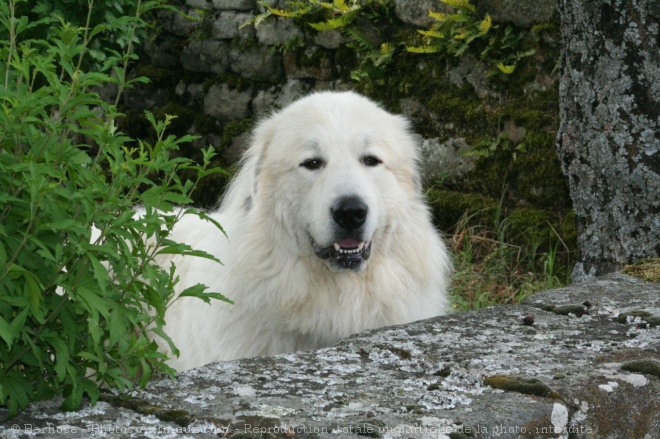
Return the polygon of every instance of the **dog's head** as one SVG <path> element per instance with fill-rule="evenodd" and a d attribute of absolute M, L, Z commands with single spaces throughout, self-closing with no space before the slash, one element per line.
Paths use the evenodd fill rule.
<path fill-rule="evenodd" d="M 246 161 L 253 169 L 251 209 L 261 209 L 263 218 L 280 223 L 294 239 L 300 255 L 324 261 L 332 271 L 350 270 L 363 271 L 372 253 L 386 242 L 387 234 L 406 212 L 410 199 L 419 196 L 420 188 L 417 166 L 417 149 L 408 129 L 408 123 L 404 118 L 390 114 L 366 98 L 351 92 L 326 92 L 311 95 L 297 101 L 261 123 L 255 131 L 253 143 Z"/>

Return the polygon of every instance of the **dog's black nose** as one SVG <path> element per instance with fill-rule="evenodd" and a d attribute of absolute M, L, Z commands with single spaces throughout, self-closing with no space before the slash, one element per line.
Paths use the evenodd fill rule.
<path fill-rule="evenodd" d="M 344 229 L 356 229 L 362 226 L 367 218 L 368 207 L 358 196 L 342 197 L 331 209 L 331 213 L 334 220 L 338 225 Z"/>

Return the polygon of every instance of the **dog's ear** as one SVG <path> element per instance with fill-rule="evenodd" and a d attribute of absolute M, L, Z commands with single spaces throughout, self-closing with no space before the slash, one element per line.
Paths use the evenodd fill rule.
<path fill-rule="evenodd" d="M 406 180 L 401 183 L 409 185 L 415 193 L 421 193 L 422 189 L 421 154 L 421 147 L 422 137 L 411 132 L 411 123 L 406 117 L 399 115 L 393 115 L 393 119 L 389 125 L 395 127 L 397 150 L 402 152 L 398 159 L 399 163 L 405 168 L 400 176 Z"/>
<path fill-rule="evenodd" d="M 248 149 L 246 150 L 238 164 L 238 169 L 237 173 L 232 180 L 223 198 L 221 205 L 221 210 L 231 210 L 236 211 L 241 210 L 245 212 L 252 210 L 256 199 L 258 177 L 261 170 L 261 164 L 264 151 L 267 147 L 268 139 L 267 133 L 263 132 L 261 123 L 253 132 Z"/>
<path fill-rule="evenodd" d="M 253 132 L 252 141 L 250 146 L 244 157 L 245 161 L 244 164 L 245 170 L 249 175 L 250 203 L 256 202 L 259 183 L 266 152 L 269 148 L 275 135 L 277 127 L 272 116 L 260 122 Z"/>

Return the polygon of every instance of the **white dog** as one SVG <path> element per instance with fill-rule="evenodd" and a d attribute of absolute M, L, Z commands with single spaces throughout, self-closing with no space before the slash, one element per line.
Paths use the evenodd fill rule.
<path fill-rule="evenodd" d="M 179 371 L 216 361 L 305 350 L 330 345 L 351 334 L 368 329 L 414 321 L 446 313 L 448 306 L 446 292 L 450 263 L 446 248 L 433 226 L 421 192 L 417 163 L 418 152 L 405 119 L 388 113 L 369 100 L 352 92 L 325 92 L 307 96 L 260 123 L 254 133 L 252 143 L 243 160 L 242 169 L 234 179 L 219 211 L 209 214 L 224 226 L 228 239 L 212 225 L 193 216 L 185 216 L 173 231 L 173 239 L 218 256 L 225 266 L 200 258 L 180 257 L 174 259 L 181 289 L 200 282 L 234 300 L 235 305 L 213 300 L 210 305 L 193 298 L 180 298 L 167 311 L 165 328 L 182 354 L 169 363 Z"/>

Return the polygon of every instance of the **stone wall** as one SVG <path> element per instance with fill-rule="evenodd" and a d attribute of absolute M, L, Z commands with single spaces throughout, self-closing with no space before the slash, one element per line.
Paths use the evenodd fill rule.
<path fill-rule="evenodd" d="M 139 130 L 141 113 L 146 107 L 158 114 L 171 113 L 180 115 L 175 129 L 201 135 L 195 146 L 216 145 L 222 165 L 231 166 L 240 155 L 255 120 L 309 92 L 330 89 L 354 89 L 371 97 L 391 111 L 406 114 L 413 122 L 414 130 L 419 134 L 424 156 L 423 168 L 427 184 L 459 192 L 476 192 L 496 200 L 504 199 L 513 206 L 523 205 L 547 210 L 559 223 L 562 215 L 570 210 L 571 203 L 554 147 L 554 136 L 558 125 L 556 64 L 559 54 L 558 20 L 555 0 L 531 1 L 475 1 L 481 17 L 489 13 L 500 30 L 508 26 L 525 36 L 520 48 L 536 50 L 535 54 L 520 62 L 515 73 L 509 77 L 491 76 L 493 68 L 478 60 L 478 50 L 456 58 L 407 53 L 403 46 L 420 40 L 417 30 L 426 28 L 435 21 L 429 17 L 429 10 L 449 12 L 449 8 L 437 0 L 409 0 L 381 1 L 380 18 L 356 22 L 355 26 L 377 47 L 387 41 L 397 47 L 395 54 L 379 74 L 360 81 L 353 80 L 350 76 L 367 54 L 352 49 L 346 37 L 339 30 L 316 32 L 308 24 L 287 18 L 271 17 L 256 26 L 246 23 L 266 9 L 252 0 L 187 0 L 179 5 L 183 14 L 161 13 L 158 20 L 159 34 L 145 49 L 135 74 L 143 74 L 153 79 L 153 84 L 128 91 L 125 102 L 129 116 L 124 129 Z M 284 2 L 268 1 L 274 6 L 283 7 Z M 207 193 L 217 193 L 219 188 L 211 188 Z M 479 154 L 465 154 L 478 148 Z"/>

